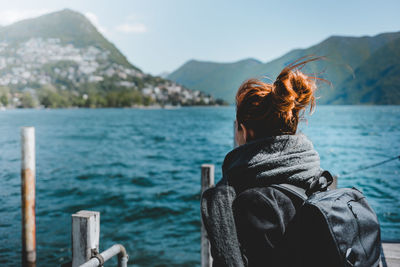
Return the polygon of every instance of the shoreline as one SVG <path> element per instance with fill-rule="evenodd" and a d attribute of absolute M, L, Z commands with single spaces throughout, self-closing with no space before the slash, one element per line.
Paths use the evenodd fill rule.
<path fill-rule="evenodd" d="M 198 107 L 225 107 L 234 106 L 232 105 L 187 105 L 179 106 L 167 105 L 163 106 L 159 105 L 151 105 L 147 106 L 142 106 L 120 107 L 71 107 L 49 108 L 42 107 L 26 108 L 10 107 L 4 108 L 6 107 L 0 107 L 0 111 L 17 110 L 53 110 L 86 109 L 91 110 L 102 109 L 135 109 L 148 110 L 163 109 L 167 110 L 172 109 L 189 108 Z"/>
<path fill-rule="evenodd" d="M 158 109 L 171 110 L 185 108 L 197 108 L 222 107 L 220 108 L 227 107 L 236 107 L 232 104 L 228 104 L 226 105 L 187 105 L 179 106 L 167 105 L 163 106 L 159 105 L 139 106 L 125 107 L 71 107 L 49 108 L 42 107 L 26 108 L 10 107 L 4 108 L 6 107 L 0 107 L 0 112 L 3 112 L 13 110 L 75 110 L 80 109 L 85 110 L 93 110 L 116 109 L 126 109 L 149 110 L 160 110 Z M 352 104 L 341 105 L 329 104 L 320 104 L 319 107 L 361 107 L 365 108 L 384 107 L 400 107 L 400 105 L 374 105 Z"/>

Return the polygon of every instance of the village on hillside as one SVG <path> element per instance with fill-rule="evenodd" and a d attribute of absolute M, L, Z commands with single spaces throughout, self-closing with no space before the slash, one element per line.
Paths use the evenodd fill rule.
<path fill-rule="evenodd" d="M 71 106 L 86 106 L 91 107 L 114 106 L 128 106 L 161 104 L 162 105 L 199 105 L 224 104 L 220 101 L 214 100 L 211 96 L 199 91 L 191 91 L 176 83 L 146 74 L 131 66 L 126 66 L 111 61 L 109 51 L 93 46 L 77 47 L 70 43 L 64 44 L 58 38 L 32 38 L 20 44 L 0 42 L 0 106 L 9 108 L 24 107 L 58 107 L 69 106 L 70 102 L 53 106 L 49 103 L 43 103 L 43 92 L 64 95 L 68 95 L 68 99 L 73 97 L 78 104 L 71 103 Z M 123 92 L 123 97 L 128 97 L 122 104 L 114 101 L 116 105 L 107 103 L 108 94 L 119 94 L 112 91 Z M 99 94 L 104 95 L 104 103 L 98 101 Z M 93 89 L 95 87 L 101 87 L 103 92 Z M 131 103 L 127 94 L 133 95 Z"/>

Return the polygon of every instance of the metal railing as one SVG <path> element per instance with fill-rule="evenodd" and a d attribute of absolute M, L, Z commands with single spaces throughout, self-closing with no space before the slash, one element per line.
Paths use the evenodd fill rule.
<path fill-rule="evenodd" d="M 94 267 L 101 266 L 108 260 L 117 255 L 118 255 L 118 267 L 127 267 L 128 257 L 125 247 L 119 244 L 116 244 L 99 254 L 95 254 L 90 260 L 79 266 L 82 267 Z"/>
<path fill-rule="evenodd" d="M 99 254 L 100 219 L 100 212 L 82 210 L 72 215 L 72 267 L 93 267 L 102 266 L 106 261 L 115 256 L 118 255 L 118 267 L 127 267 L 128 255 L 124 246 L 119 244 L 116 244 Z"/>
<path fill-rule="evenodd" d="M 21 185 L 22 229 L 22 267 L 36 267 L 36 247 L 35 190 L 35 164 L 35 127 L 21 127 Z M 93 211 L 86 211 L 82 210 L 72 215 L 72 262 L 68 262 L 63 266 L 70 266 L 74 267 L 83 266 L 102 266 L 104 262 L 118 254 L 118 267 L 127 267 L 128 255 L 124 246 L 117 244 L 98 254 L 99 248 L 100 224 L 100 213 Z"/>

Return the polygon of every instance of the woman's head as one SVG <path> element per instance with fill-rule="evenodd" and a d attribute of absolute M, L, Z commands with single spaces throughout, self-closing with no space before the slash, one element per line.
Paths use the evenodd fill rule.
<path fill-rule="evenodd" d="M 315 105 L 315 98 L 314 93 L 316 89 L 316 77 L 306 75 L 299 70 L 308 62 L 322 59 L 318 57 L 315 57 L 304 61 L 298 60 L 283 69 L 273 84 L 263 82 L 257 79 L 251 79 L 246 81 L 240 86 L 236 95 L 236 140 L 239 145 L 243 144 L 247 141 L 263 137 L 281 135 L 287 134 L 291 135 L 296 133 L 299 120 L 303 112 L 309 104 L 311 113 Z"/>

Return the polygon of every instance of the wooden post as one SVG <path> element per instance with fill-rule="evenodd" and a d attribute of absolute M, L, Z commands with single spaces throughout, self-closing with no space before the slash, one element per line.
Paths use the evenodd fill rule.
<path fill-rule="evenodd" d="M 201 266 L 204 267 L 211 267 L 212 265 L 212 259 L 210 251 L 210 245 L 207 234 L 207 233 L 202 222 L 201 231 Z M 201 193 L 202 193 L 207 189 L 213 186 L 214 184 L 214 165 L 210 164 L 203 164 L 201 167 Z"/>
<path fill-rule="evenodd" d="M 76 267 L 81 265 L 90 259 L 92 255 L 92 249 L 96 249 L 99 253 L 99 245 L 100 223 L 100 212 L 82 210 L 72 215 L 72 267 Z"/>
<path fill-rule="evenodd" d="M 21 151 L 22 155 L 21 164 L 21 197 L 22 219 L 22 266 L 27 266 L 32 267 L 36 266 L 36 236 L 35 213 L 35 131 L 34 127 L 23 127 L 21 130 Z"/>
<path fill-rule="evenodd" d="M 233 146 L 235 149 L 238 145 L 236 141 L 236 135 L 235 137 L 236 131 L 236 126 L 237 128 L 236 123 L 236 119 L 233 123 Z"/>

